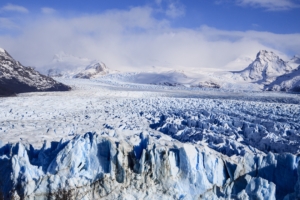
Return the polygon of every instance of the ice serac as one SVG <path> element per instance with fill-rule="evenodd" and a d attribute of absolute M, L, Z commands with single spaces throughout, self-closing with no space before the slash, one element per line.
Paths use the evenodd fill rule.
<path fill-rule="evenodd" d="M 70 87 L 58 82 L 51 78 L 43 75 L 36 71 L 30 67 L 24 67 L 20 62 L 16 61 L 4 50 L 0 48 L 0 96 L 4 96 L 11 95 L 17 93 L 29 92 L 44 91 L 66 91 L 71 89 Z"/>
<path fill-rule="evenodd" d="M 298 175 L 298 179 L 296 184 L 294 188 L 294 192 L 289 194 L 284 197 L 284 200 L 289 200 L 300 199 L 300 174 L 299 176 L 300 172 L 300 163 L 298 163 L 298 167 L 297 169 Z"/>
<path fill-rule="evenodd" d="M 89 133 L 82 136 L 77 136 L 68 142 L 53 142 L 38 149 L 18 143 L 14 144 L 8 144 L 0 148 L 0 190 L 6 199 L 13 194 L 25 199 L 48 199 L 60 193 L 64 193 L 77 199 L 218 199 L 270 199 L 281 198 L 294 192 L 293 187 L 297 188 L 297 170 L 296 157 L 289 154 L 281 154 L 256 155 L 248 154 L 243 157 L 228 157 L 203 146 L 177 142 L 166 141 L 154 138 L 146 132 L 142 132 L 139 137 L 139 142 L 134 144 L 130 140 L 120 140 L 108 136 Z M 154 144 L 153 139 L 157 140 Z"/>
<path fill-rule="evenodd" d="M 241 76 L 245 81 L 249 81 L 254 82 L 261 84 L 268 84 L 274 81 L 277 77 L 285 74 L 291 72 L 293 68 L 289 63 L 284 61 L 278 57 L 275 53 L 268 51 L 264 50 L 261 50 L 257 55 L 255 61 L 250 64 L 247 68 L 239 72 L 234 72 L 235 76 Z"/>

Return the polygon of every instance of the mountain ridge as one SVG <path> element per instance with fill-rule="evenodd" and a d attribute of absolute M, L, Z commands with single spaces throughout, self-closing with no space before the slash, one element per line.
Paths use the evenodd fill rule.
<path fill-rule="evenodd" d="M 71 89 L 70 87 L 58 82 L 51 78 L 43 75 L 38 72 L 33 68 L 24 66 L 19 62 L 13 59 L 13 57 L 4 49 L 0 48 L 0 96 L 7 96 L 14 95 L 17 93 L 29 92 L 48 91 L 67 91 Z"/>

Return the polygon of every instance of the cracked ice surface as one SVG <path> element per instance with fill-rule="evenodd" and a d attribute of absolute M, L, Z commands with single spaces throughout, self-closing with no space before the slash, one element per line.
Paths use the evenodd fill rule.
<path fill-rule="evenodd" d="M 65 93 L 55 93 L 23 94 L 16 98 L 4 98 L 0 100 L 1 114 L 0 131 L 2 142 L 16 142 L 20 140 L 31 144 L 40 145 L 46 140 L 58 140 L 62 138 L 71 138 L 75 135 L 90 132 L 107 132 L 112 135 L 118 135 L 120 131 L 127 131 L 138 133 L 144 130 L 150 131 L 157 130 L 183 142 L 194 142 L 207 143 L 209 147 L 228 155 L 245 155 L 245 148 L 254 151 L 259 150 L 267 153 L 269 151 L 281 153 L 286 152 L 299 153 L 300 121 L 300 106 L 296 104 L 262 102 L 254 101 L 241 101 L 233 99 L 187 98 L 173 98 L 172 94 L 139 90 L 128 91 L 117 88 L 102 87 L 98 84 L 93 82 L 81 81 L 87 85 L 79 84 L 75 87 L 80 87 L 66 95 Z"/>
<path fill-rule="evenodd" d="M 299 96 L 279 93 L 243 93 L 232 91 L 228 97 L 228 91 L 202 90 L 189 90 L 184 88 L 136 85 L 104 80 L 76 80 L 60 79 L 66 84 L 70 85 L 74 88 L 71 92 L 39 93 L 20 94 L 16 97 L 0 99 L 0 138 L 3 146 L 0 151 L 1 166 L 8 166 L 13 162 L 13 179 L 10 186 L 18 183 L 24 186 L 23 193 L 31 197 L 63 187 L 72 188 L 95 184 L 103 190 L 96 192 L 91 190 L 89 198 L 100 197 L 128 199 L 140 198 L 191 199 L 199 198 L 210 199 L 213 195 L 217 199 L 232 197 L 240 199 L 251 198 L 271 199 L 276 197 L 281 198 L 294 191 L 297 180 L 297 168 L 298 158 L 295 154 L 299 153 L 299 120 L 300 116 Z M 3 177 L 9 177 L 6 167 L 1 167 L 0 172 Z M 16 145 L 12 144 L 4 145 L 8 143 L 22 142 Z M 82 136 L 88 132 L 94 132 L 98 134 L 89 134 Z M 289 196 L 298 195 L 297 191 Z M 125 193 L 120 192 L 123 186 Z M 150 196 L 152 192 L 158 196 Z M 116 187 L 116 192 L 111 191 Z"/>
<path fill-rule="evenodd" d="M 160 99 L 161 104 L 160 108 L 165 107 L 158 112 L 155 109 L 151 112 L 147 112 L 143 115 L 153 124 L 149 126 L 183 142 L 203 142 L 208 144 L 208 146 L 227 155 L 245 155 L 245 147 L 255 152 L 256 148 L 266 153 L 270 151 L 279 153 L 288 152 L 295 154 L 300 152 L 300 112 L 299 105 L 287 104 L 252 102 L 231 100 L 188 99 Z"/>

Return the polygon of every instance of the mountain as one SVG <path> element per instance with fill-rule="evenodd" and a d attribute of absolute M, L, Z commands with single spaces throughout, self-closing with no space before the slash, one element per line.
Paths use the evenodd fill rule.
<path fill-rule="evenodd" d="M 60 52 L 54 56 L 51 62 L 45 66 L 42 72 L 48 76 L 53 77 L 77 78 L 92 78 L 97 76 L 98 75 L 104 75 L 108 73 L 108 69 L 105 65 L 105 64 L 97 60 L 93 60 L 86 58 L 79 57 L 68 54 L 64 52 Z"/>
<path fill-rule="evenodd" d="M 193 88 L 197 87 L 204 88 L 217 88 L 235 90 L 262 91 L 262 90 L 285 91 L 291 91 L 296 92 L 300 91 L 300 71 L 298 67 L 300 63 L 300 56 L 294 56 L 291 60 L 285 61 L 271 51 L 262 50 L 257 53 L 255 61 L 248 57 L 240 57 L 227 64 L 223 69 L 227 69 L 238 67 L 247 66 L 244 70 L 238 71 L 224 71 L 207 69 L 203 70 L 197 69 L 193 71 L 185 72 L 176 70 L 166 71 L 161 71 L 155 67 L 153 71 L 135 73 L 111 74 L 104 78 L 113 80 L 117 82 L 125 82 L 141 84 L 161 85 L 179 87 L 189 87 Z"/>
<path fill-rule="evenodd" d="M 71 89 L 70 87 L 58 82 L 51 78 L 43 75 L 36 71 L 30 67 L 25 67 L 19 62 L 14 60 L 5 50 L 0 48 L 0 96 L 5 96 L 12 95 L 16 93 L 30 92 L 43 91 L 67 91 Z"/>
<path fill-rule="evenodd" d="M 236 77 L 240 76 L 240 78 L 246 81 L 248 81 L 264 85 L 269 84 L 275 80 L 278 76 L 281 76 L 288 73 L 292 71 L 294 67 L 288 62 L 283 61 L 280 57 L 275 54 L 275 53 L 264 50 L 261 50 L 257 55 L 255 60 L 245 69 L 241 71 L 237 72 L 233 72 Z"/>
<path fill-rule="evenodd" d="M 83 71 L 79 73 L 72 77 L 77 78 L 82 78 L 87 79 L 94 78 L 100 75 L 104 75 L 108 73 L 108 69 L 104 63 L 100 62 L 101 63 L 98 62 L 91 64 L 84 69 Z"/>

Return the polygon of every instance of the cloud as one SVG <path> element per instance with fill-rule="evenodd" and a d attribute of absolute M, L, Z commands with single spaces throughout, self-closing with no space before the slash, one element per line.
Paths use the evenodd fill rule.
<path fill-rule="evenodd" d="M 177 2 L 171 2 L 168 6 L 166 10 L 166 15 L 169 17 L 174 18 L 182 16 L 185 14 L 185 10 L 183 5 Z"/>
<path fill-rule="evenodd" d="M 37 67 L 41 67 L 50 62 L 54 54 L 62 50 L 73 55 L 83 57 L 102 60 L 110 69 L 127 70 L 145 70 L 149 69 L 153 66 L 187 70 L 192 69 L 202 70 L 200 68 L 221 68 L 231 61 L 240 56 L 247 56 L 254 57 L 259 50 L 264 49 L 271 50 L 281 55 L 300 52 L 300 34 L 276 34 L 267 32 L 249 31 L 229 31 L 221 30 L 206 26 L 197 29 L 179 28 L 173 28 L 167 19 L 158 19 L 152 16 L 156 11 L 150 7 L 134 7 L 127 10 L 111 10 L 100 14 L 68 17 L 56 16 L 40 16 L 22 23 L 22 32 L 9 36 L 0 35 L 0 44 L 13 56 L 23 64 Z"/>
<path fill-rule="evenodd" d="M 158 5 L 160 9 L 159 10 L 164 13 L 167 17 L 172 18 L 176 18 L 185 15 L 185 8 L 183 4 L 178 0 L 155 0 L 156 5 Z"/>
<path fill-rule="evenodd" d="M 22 6 L 12 4 L 8 4 L 4 6 L 0 9 L 3 11 L 11 11 L 23 13 L 29 13 L 28 9 Z"/>
<path fill-rule="evenodd" d="M 56 10 L 52 8 L 47 7 L 43 7 L 42 9 L 41 7 L 41 12 L 45 14 L 52 14 L 56 12 Z"/>
<path fill-rule="evenodd" d="M 291 0 L 236 0 L 237 5 L 241 6 L 245 6 L 260 7 L 264 8 L 270 11 L 291 10 L 290 9 L 298 8 L 300 7 L 299 0 L 298 2 L 294 0 L 295 1 Z"/>
<path fill-rule="evenodd" d="M 3 29 L 9 30 L 18 28 L 17 24 L 13 22 L 10 18 L 0 17 L 0 30 Z"/>

